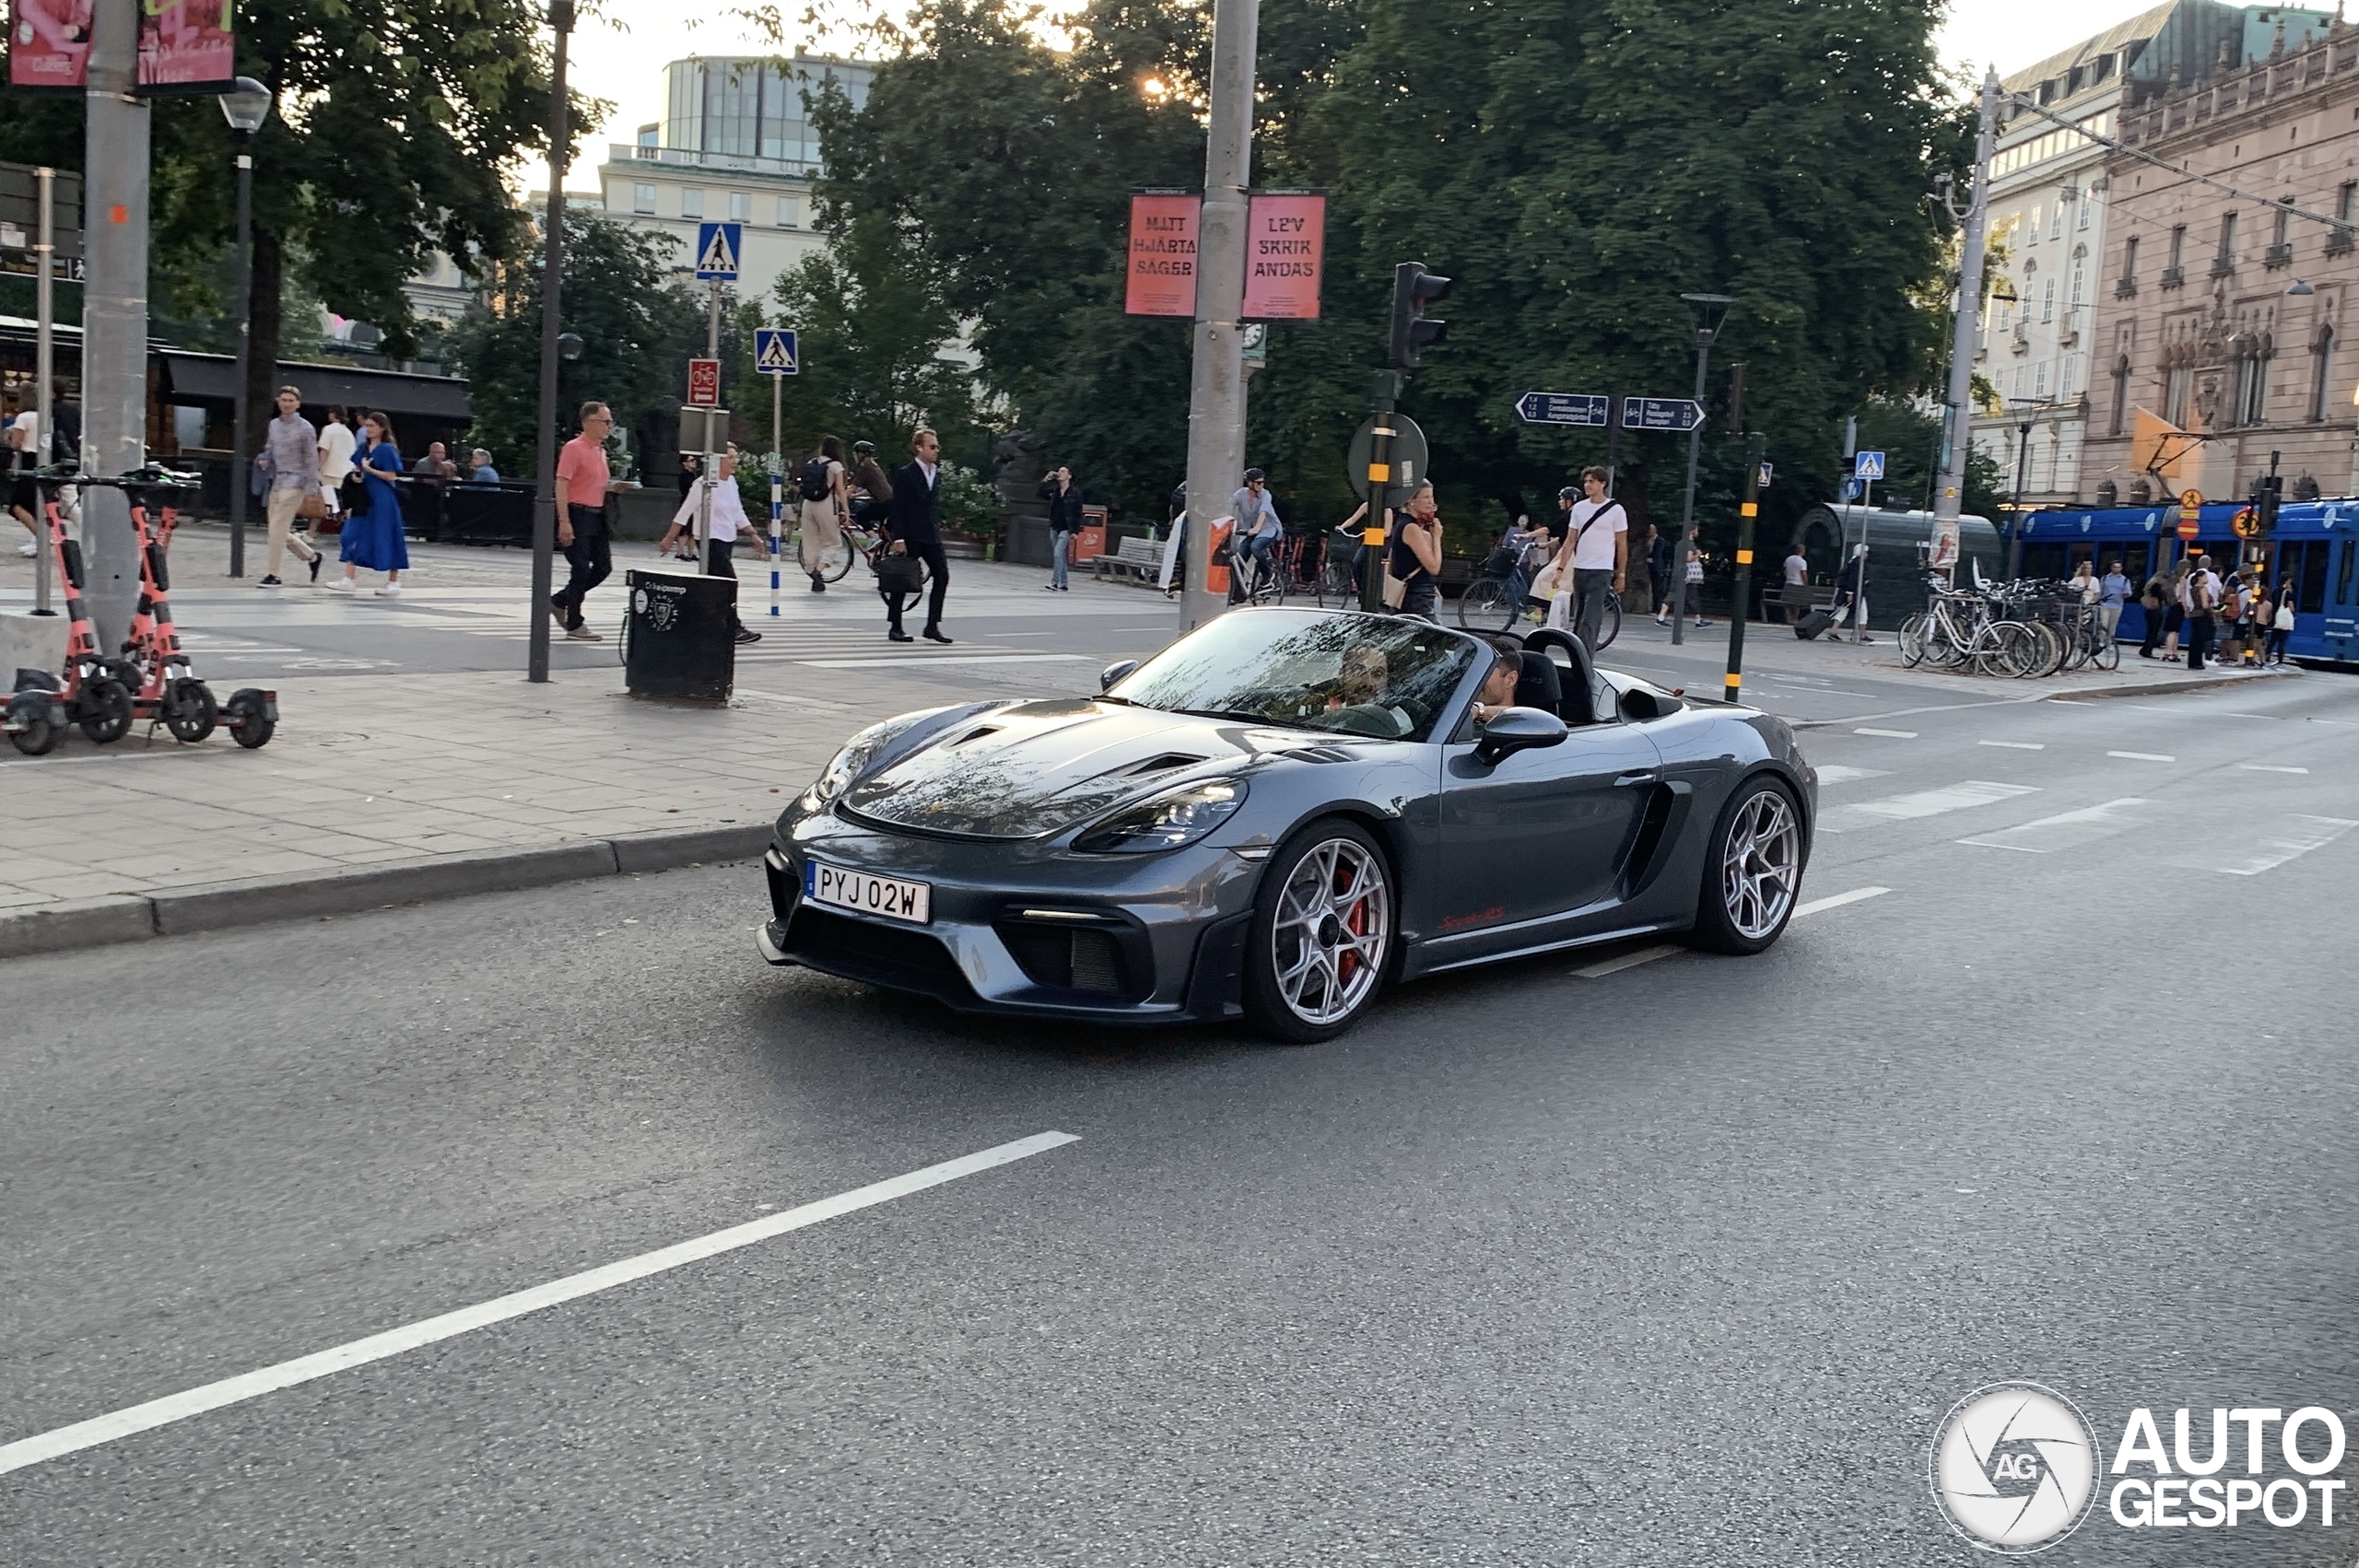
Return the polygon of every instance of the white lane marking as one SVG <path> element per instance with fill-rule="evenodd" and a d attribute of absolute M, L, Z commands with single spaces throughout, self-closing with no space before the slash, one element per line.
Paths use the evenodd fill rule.
<path fill-rule="evenodd" d="M 1647 948 L 1580 967 L 1571 972 L 1578 977 L 1599 978 L 1685 951 L 1684 946 L 1677 944 L 1665 944 Z"/>
<path fill-rule="evenodd" d="M 2107 756 L 2122 759 L 2165 763 L 2176 762 L 2174 755 L 2130 751 L 2114 750 L 2107 753 Z"/>
<path fill-rule="evenodd" d="M 2192 869 L 2206 869 L 2244 877 L 2263 873 L 2338 839 L 2359 823 L 2350 820 L 2303 814 L 2287 818 L 2288 826 L 2262 836 L 2249 854 L 2240 860 L 2227 861 L 2217 856 L 2183 858 L 2171 863 Z"/>
<path fill-rule="evenodd" d="M 1979 745 L 1989 747 L 2008 749 L 2038 750 L 2046 749 L 2046 743 L 1984 739 L 1978 742 Z"/>
<path fill-rule="evenodd" d="M 264 1368 L 0 1445 L 0 1474 L 24 1468 L 440 1341 L 672 1270 L 1080 1141 L 1076 1135 L 1051 1130 L 909 1173 L 763 1218 Z"/>
<path fill-rule="evenodd" d="M 1918 738 L 1918 732 L 1885 729 L 1862 727 L 1854 729 L 1853 733 L 1887 738 L 1897 738 L 1909 739 Z"/>
<path fill-rule="evenodd" d="M 2121 798 L 2087 808 L 2056 814 L 1984 835 L 1958 839 L 1957 843 L 2031 853 L 2044 853 L 2054 848 L 2074 847 L 2138 825 L 2130 810 L 2151 802 L 2140 798 Z"/>
<path fill-rule="evenodd" d="M 1824 786 L 1889 776 L 1890 770 L 1873 769 L 1840 765 L 1829 765 L 1817 768 L 1818 781 Z"/>
<path fill-rule="evenodd" d="M 2309 769 L 2305 766 L 2271 765 L 2243 764 L 2238 766 L 2240 770 L 2266 772 L 2293 775 L 2308 775 Z"/>
<path fill-rule="evenodd" d="M 1834 806 L 1823 813 L 1821 832 L 1838 834 L 1889 821 L 1911 820 L 1983 805 L 2037 791 L 2035 787 L 1971 779 L 1953 786 L 1868 802 Z"/>
<path fill-rule="evenodd" d="M 1891 889 L 1881 886 L 1868 886 L 1803 903 L 1794 910 L 1792 918 L 1797 919 L 1859 902 L 1889 893 Z"/>
<path fill-rule="evenodd" d="M 943 661 L 968 664 L 1000 664 L 1063 661 L 1097 662 L 1090 657 L 1074 654 L 1020 653 L 1016 654 L 971 656 L 949 655 L 922 655 L 914 659 L 904 653 L 850 659 L 800 660 L 794 661 L 805 667 L 842 669 Z"/>

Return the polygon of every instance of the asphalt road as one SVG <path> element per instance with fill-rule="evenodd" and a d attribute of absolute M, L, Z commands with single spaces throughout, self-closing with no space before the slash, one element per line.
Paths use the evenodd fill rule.
<path fill-rule="evenodd" d="M 1926 1443 L 1954 1400 L 2001 1377 L 2050 1383 L 2088 1411 L 2109 1455 L 2132 1406 L 2355 1406 L 2349 895 L 2359 862 L 2359 706 L 2340 681 L 2308 679 L 2156 700 L 1964 708 L 1810 736 L 1827 812 L 1805 896 L 1886 890 L 1807 917 L 1760 959 L 1584 953 L 1406 988 L 1345 1041 L 1286 1050 L 1221 1029 L 1147 1036 L 994 1024 L 756 960 L 757 869 L 721 867 L 0 965 L 9 1009 L 0 1028 L 0 1445 L 309 1353 L 1047 1130 L 1080 1141 L 539 1312 L 0 1475 L 0 1556 L 11 1563 L 1967 1563 L 1926 1495 Z M 2099 1505 L 2053 1563 L 2344 1563 L 2353 1529 L 2124 1530 Z"/>

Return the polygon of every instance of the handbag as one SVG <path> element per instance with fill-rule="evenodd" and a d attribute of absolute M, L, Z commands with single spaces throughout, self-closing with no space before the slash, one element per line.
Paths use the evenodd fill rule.
<path fill-rule="evenodd" d="M 921 591 L 923 580 L 921 561 L 906 555 L 886 554 L 878 558 L 875 568 L 880 592 L 886 595 L 915 595 Z"/>
<path fill-rule="evenodd" d="M 324 497 L 317 486 L 307 487 L 299 501 L 296 514 L 298 518 L 307 522 L 316 522 L 325 518 L 328 510 Z"/>

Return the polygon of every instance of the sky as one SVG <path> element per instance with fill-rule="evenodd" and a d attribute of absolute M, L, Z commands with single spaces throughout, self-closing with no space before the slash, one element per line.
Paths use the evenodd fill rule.
<path fill-rule="evenodd" d="M 663 64 L 689 53 L 770 53 L 774 48 L 757 29 L 723 15 L 692 28 L 683 24 L 683 15 L 728 12 L 731 6 L 689 7 L 675 0 L 598 0 L 598 15 L 584 14 L 574 33 L 569 55 L 571 78 L 580 91 L 615 102 L 615 112 L 596 132 L 581 136 L 568 189 L 588 192 L 597 189 L 596 170 L 610 143 L 629 142 L 639 125 L 662 118 Z M 1994 64 L 2002 73 L 2027 65 L 2150 7 L 2150 0 L 1952 0 L 1950 16 L 1939 37 L 1942 58 L 1977 75 Z M 789 43 L 820 52 L 857 53 L 852 33 L 845 23 L 817 35 L 799 24 L 800 6 L 780 5 L 778 10 L 789 18 Z M 864 8 L 838 3 L 827 8 L 848 18 Z"/>

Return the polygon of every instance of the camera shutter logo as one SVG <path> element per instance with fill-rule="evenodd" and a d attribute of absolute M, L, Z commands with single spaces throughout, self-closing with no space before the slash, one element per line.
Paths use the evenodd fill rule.
<path fill-rule="evenodd" d="M 1929 1476 L 1935 1501 L 1954 1528 L 1971 1545 L 2004 1555 L 2026 1555 L 2043 1550 L 2068 1537 L 2085 1518 L 2095 1499 L 2101 1454 L 2089 1422 L 2067 1398 L 2041 1385 L 2013 1381 L 1978 1388 L 1954 1407 L 1936 1432 L 1929 1457 Z"/>

